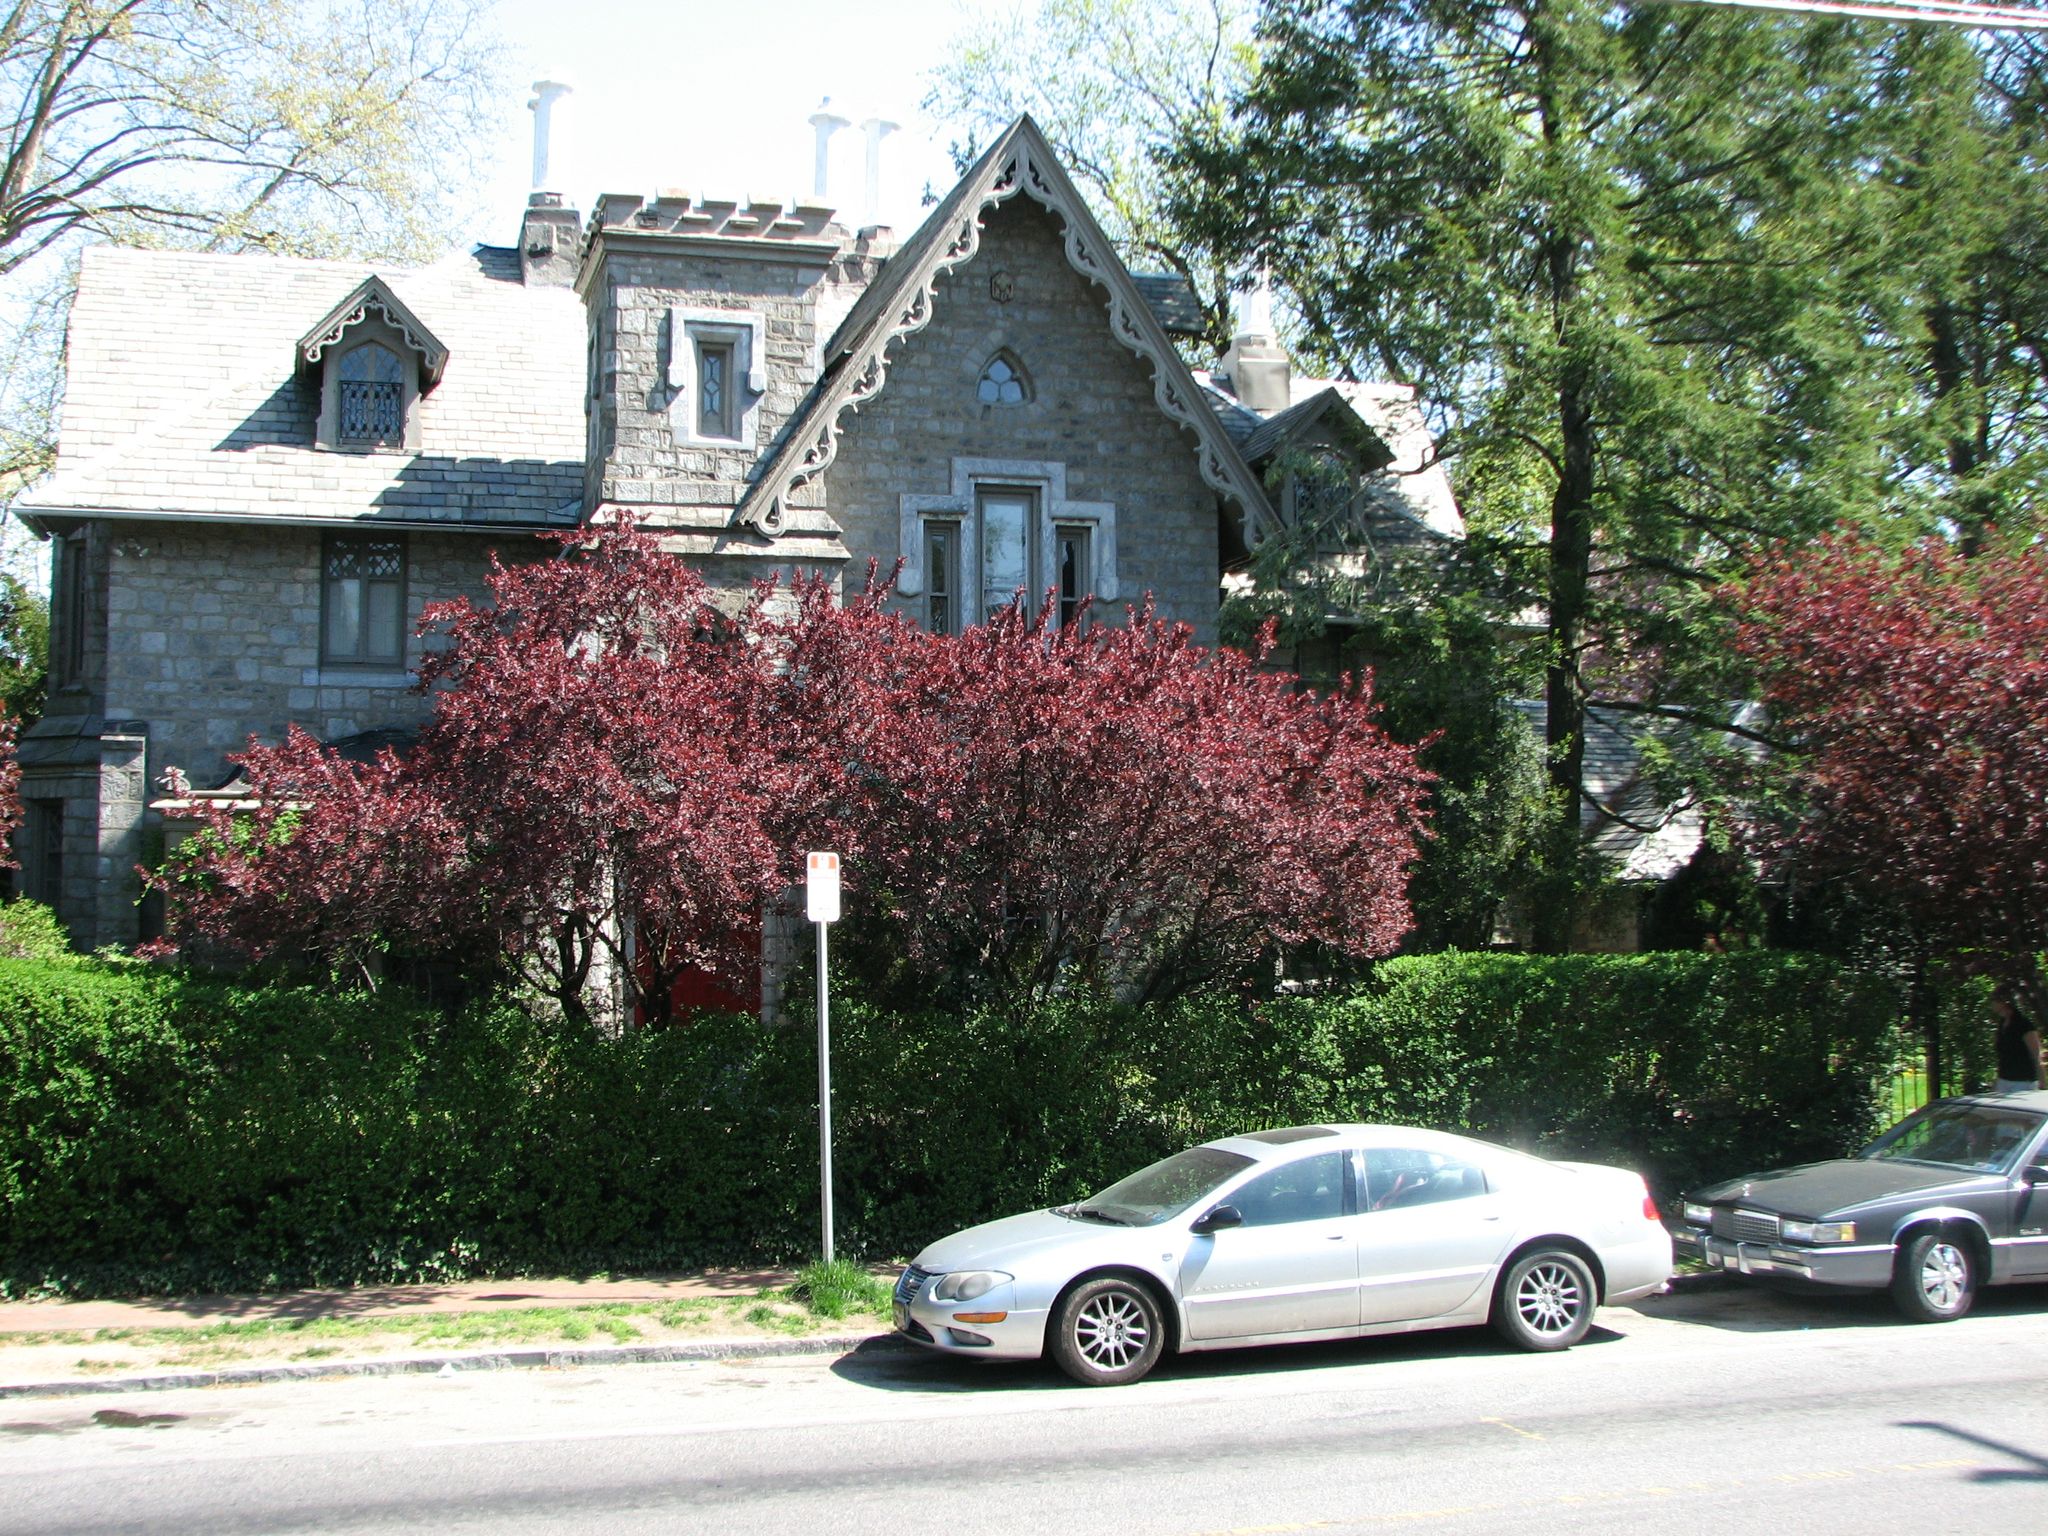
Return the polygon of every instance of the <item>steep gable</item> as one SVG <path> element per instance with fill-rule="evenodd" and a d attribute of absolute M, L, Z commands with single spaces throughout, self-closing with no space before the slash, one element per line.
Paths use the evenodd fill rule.
<path fill-rule="evenodd" d="M 991 210 L 1023 194 L 1057 218 L 1065 261 L 1105 292 L 1107 332 L 1150 368 L 1154 407 L 1186 432 L 1201 479 L 1237 507 L 1249 538 L 1274 526 L 1273 512 L 1261 486 L 1233 447 L 1138 285 L 1121 263 L 1036 125 L 1027 116 L 1019 119 L 963 178 L 862 296 L 823 350 L 821 376 L 808 401 L 763 465 L 737 511 L 736 521 L 772 536 L 780 531 L 794 498 L 835 460 L 847 416 L 886 391 L 890 371 L 912 337 L 931 324 L 940 279 L 975 262 L 981 247 L 984 220 Z"/>

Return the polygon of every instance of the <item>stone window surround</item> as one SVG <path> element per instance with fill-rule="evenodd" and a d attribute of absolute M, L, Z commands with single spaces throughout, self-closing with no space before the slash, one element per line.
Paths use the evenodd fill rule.
<path fill-rule="evenodd" d="M 320 406 L 314 443 L 319 450 L 353 454 L 417 453 L 421 446 L 419 355 L 401 330 L 379 314 L 365 314 L 364 318 L 348 328 L 345 341 L 327 349 L 322 358 Z M 401 408 L 402 436 L 397 443 L 375 443 L 343 440 L 340 436 L 340 359 L 358 346 L 374 341 L 398 357 L 403 391 Z"/>
<path fill-rule="evenodd" d="M 1056 546 L 1056 529 L 1063 524 L 1088 527 L 1092 573 L 1088 588 L 1099 600 L 1114 601 L 1118 596 L 1116 565 L 1116 504 L 1068 500 L 1065 462 L 957 457 L 951 461 L 951 492 L 943 495 L 908 493 L 900 495 L 899 551 L 903 558 L 896 589 L 907 598 L 925 594 L 925 525 L 929 520 L 953 523 L 960 529 L 958 550 L 960 625 L 977 623 L 987 616 L 980 612 L 981 537 L 976 518 L 976 491 L 984 485 L 1036 490 L 1039 513 L 1035 557 L 1042 568 Z M 1032 586 L 1041 594 L 1057 573 L 1043 568 L 1033 571 Z"/>
<path fill-rule="evenodd" d="M 758 440 L 758 410 L 767 390 L 765 324 L 762 314 L 750 310 L 670 306 L 664 382 L 670 394 L 668 404 L 673 436 L 680 443 L 732 446 L 735 442 L 750 446 Z M 736 394 L 730 408 L 737 429 L 733 437 L 705 436 L 698 429 L 696 362 L 701 341 L 731 346 L 734 361 L 728 387 Z"/>

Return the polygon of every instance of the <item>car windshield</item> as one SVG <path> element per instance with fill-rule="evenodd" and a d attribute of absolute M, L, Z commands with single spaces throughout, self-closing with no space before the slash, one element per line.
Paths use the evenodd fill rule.
<path fill-rule="evenodd" d="M 1199 1201 L 1253 1162 L 1248 1156 L 1212 1147 L 1196 1147 L 1155 1163 L 1079 1203 L 1061 1208 L 1061 1213 L 1075 1218 L 1129 1226 L 1156 1225 Z"/>
<path fill-rule="evenodd" d="M 1859 1154 L 1864 1159 L 1929 1164 L 1991 1174 L 2009 1174 L 2044 1123 L 2039 1114 L 1982 1103 L 1945 1102 L 1927 1106 L 1888 1131 Z"/>

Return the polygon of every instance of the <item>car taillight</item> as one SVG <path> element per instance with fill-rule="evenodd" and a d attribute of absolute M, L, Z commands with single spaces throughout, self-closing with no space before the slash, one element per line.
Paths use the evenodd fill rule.
<path fill-rule="evenodd" d="M 1642 1185 L 1643 1191 L 1643 1197 L 1641 1211 L 1645 1220 L 1653 1222 L 1661 1222 L 1661 1215 L 1654 1198 L 1649 1189 L 1645 1180 Z"/>

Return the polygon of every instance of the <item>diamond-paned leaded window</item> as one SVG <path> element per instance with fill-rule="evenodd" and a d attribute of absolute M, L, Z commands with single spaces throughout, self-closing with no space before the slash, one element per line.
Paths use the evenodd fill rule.
<path fill-rule="evenodd" d="M 322 661 L 327 664 L 392 666 L 403 662 L 406 567 L 406 546 L 401 539 L 339 534 L 327 536 L 323 551 Z"/>
<path fill-rule="evenodd" d="M 404 377 L 399 357 L 389 349 L 375 342 L 365 342 L 344 353 L 339 362 L 337 440 L 346 445 L 400 445 L 404 440 Z"/>
<path fill-rule="evenodd" d="M 732 342 L 700 340 L 697 344 L 698 431 L 701 436 L 723 438 L 737 435 L 731 412 L 731 379 L 733 371 L 735 348 Z"/>

